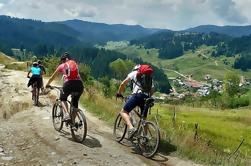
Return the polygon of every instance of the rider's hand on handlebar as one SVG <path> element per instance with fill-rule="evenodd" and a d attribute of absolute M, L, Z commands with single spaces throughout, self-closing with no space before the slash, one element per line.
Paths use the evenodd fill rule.
<path fill-rule="evenodd" d="M 30 78 L 29 74 L 28 76 L 27 74 L 27 78 Z"/>
<path fill-rule="evenodd" d="M 44 86 L 47 88 L 51 88 L 51 86 L 49 85 Z"/>

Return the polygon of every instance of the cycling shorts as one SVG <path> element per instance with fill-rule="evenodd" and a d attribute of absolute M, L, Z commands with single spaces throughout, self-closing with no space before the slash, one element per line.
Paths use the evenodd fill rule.
<path fill-rule="evenodd" d="M 78 102 L 80 97 L 83 92 L 84 89 L 83 84 L 81 80 L 68 80 L 70 81 L 66 81 L 63 85 L 63 91 L 61 91 L 60 96 L 60 100 L 63 101 L 67 101 L 68 96 L 72 93 L 74 92 L 74 95 L 72 97 L 72 101 L 71 101 L 73 106 L 76 108 L 78 108 Z"/>
<path fill-rule="evenodd" d="M 146 94 L 142 93 L 134 93 L 136 94 L 132 94 L 126 102 L 123 108 L 124 110 L 125 111 L 129 113 L 130 112 L 137 106 L 139 106 L 142 112 L 144 108 L 145 99 L 149 97 Z M 147 117 L 147 112 L 148 111 L 144 112 L 144 117 Z"/>

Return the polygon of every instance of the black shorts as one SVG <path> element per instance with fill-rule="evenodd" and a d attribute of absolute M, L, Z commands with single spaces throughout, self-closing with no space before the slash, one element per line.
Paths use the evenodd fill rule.
<path fill-rule="evenodd" d="M 39 75 L 32 75 L 32 76 L 29 81 L 27 86 L 29 87 L 30 86 L 34 83 L 37 82 L 38 88 L 41 88 L 42 84 L 42 77 Z"/>
<path fill-rule="evenodd" d="M 76 108 L 78 108 L 78 102 L 81 95 L 82 94 L 84 89 L 83 84 L 81 80 L 68 80 L 70 81 L 66 81 L 63 85 L 63 90 L 60 95 L 60 100 L 63 101 L 67 101 L 68 96 L 72 93 L 74 92 L 74 95 L 72 97 L 72 101 L 71 101 L 73 106 Z"/>

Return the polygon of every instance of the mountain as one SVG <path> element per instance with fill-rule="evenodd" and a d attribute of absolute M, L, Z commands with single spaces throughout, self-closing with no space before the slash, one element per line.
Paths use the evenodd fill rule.
<path fill-rule="evenodd" d="M 0 43 L 3 43 L 8 46 L 13 48 L 20 48 L 21 46 L 25 48 L 31 48 L 39 44 L 44 44 L 56 46 L 69 46 L 74 45 L 80 42 L 80 41 L 74 37 L 80 35 L 80 33 L 69 27 L 63 24 L 55 23 L 52 22 L 50 23 L 43 22 L 35 20 L 14 18 L 7 16 L 0 16 Z"/>
<path fill-rule="evenodd" d="M 159 58 L 166 59 L 170 59 L 178 57 L 183 55 L 184 51 L 193 50 L 203 45 L 214 46 L 218 44 L 218 43 L 225 42 L 229 41 L 231 38 L 229 36 L 212 32 L 207 34 L 203 33 L 191 32 L 159 32 L 153 34 L 149 36 L 134 40 L 131 40 L 130 43 L 132 45 L 142 45 L 146 48 L 150 49 L 153 48 L 158 49 L 159 57 Z"/>
<path fill-rule="evenodd" d="M 159 31 L 164 30 L 162 29 L 155 29 L 145 28 L 139 25 L 134 25 L 114 24 L 110 24 L 89 22 L 75 19 L 76 20 L 69 20 L 61 22 L 58 22 L 68 26 L 75 30 L 80 32 L 82 35 L 78 38 L 82 41 L 96 43 L 103 43 L 109 41 L 113 41 L 130 40 L 138 38 L 152 34 Z"/>
<path fill-rule="evenodd" d="M 251 34 L 251 25 L 245 26 L 225 26 L 207 25 L 203 25 L 199 26 L 196 26 L 198 27 L 190 28 L 183 31 L 193 32 L 204 33 L 208 33 L 213 32 L 228 35 L 234 37 L 236 37 L 247 36 Z"/>

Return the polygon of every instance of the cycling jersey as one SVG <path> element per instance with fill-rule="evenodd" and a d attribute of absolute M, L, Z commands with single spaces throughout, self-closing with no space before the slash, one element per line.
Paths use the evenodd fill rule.
<path fill-rule="evenodd" d="M 64 83 L 65 82 L 71 80 L 81 80 L 80 76 L 78 75 L 76 78 L 72 79 L 67 75 L 66 71 L 68 67 L 66 63 L 63 63 L 59 65 L 57 69 L 57 71 L 63 74 Z"/>
<path fill-rule="evenodd" d="M 31 71 L 32 75 L 41 75 L 41 69 L 38 67 L 31 67 Z"/>

